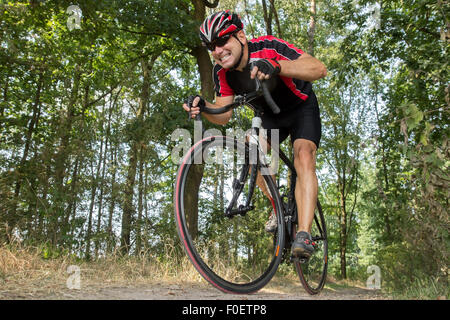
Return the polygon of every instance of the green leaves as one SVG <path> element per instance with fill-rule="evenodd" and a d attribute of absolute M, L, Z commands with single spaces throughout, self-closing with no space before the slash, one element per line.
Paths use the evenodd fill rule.
<path fill-rule="evenodd" d="M 406 101 L 401 107 L 403 110 L 408 130 L 410 131 L 416 128 L 420 123 L 423 119 L 424 115 L 422 111 L 420 111 L 416 104 Z"/>
<path fill-rule="evenodd" d="M 425 146 L 427 146 L 429 142 L 430 134 L 434 127 L 435 126 L 428 122 L 425 123 L 425 127 L 424 129 L 420 135 L 420 143 L 421 143 Z"/>

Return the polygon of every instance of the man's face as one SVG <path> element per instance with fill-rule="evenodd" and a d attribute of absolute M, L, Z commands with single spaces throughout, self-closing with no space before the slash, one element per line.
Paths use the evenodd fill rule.
<path fill-rule="evenodd" d="M 214 50 L 211 53 L 216 63 L 225 69 L 229 69 L 233 67 L 238 61 L 241 54 L 241 45 L 237 39 L 232 35 L 225 44 L 221 46 L 216 46 Z M 240 39 L 240 32 L 236 34 Z M 241 40 L 242 44 L 244 42 Z"/>

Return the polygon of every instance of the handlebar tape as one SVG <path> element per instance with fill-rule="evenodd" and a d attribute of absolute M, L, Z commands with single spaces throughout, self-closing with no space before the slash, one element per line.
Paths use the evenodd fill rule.
<path fill-rule="evenodd" d="M 278 114 L 280 113 L 280 109 L 276 103 L 274 101 L 271 95 L 267 86 L 267 83 L 264 81 L 262 81 L 261 84 L 262 89 L 264 98 L 274 114 Z"/>

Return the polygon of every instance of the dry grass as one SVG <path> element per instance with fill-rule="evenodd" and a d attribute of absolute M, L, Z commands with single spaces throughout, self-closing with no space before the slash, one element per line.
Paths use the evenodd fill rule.
<path fill-rule="evenodd" d="M 49 297 L 60 297 L 69 296 L 75 292 L 68 288 L 68 280 L 74 273 L 68 273 L 69 266 L 78 266 L 80 273 L 81 286 L 83 293 L 94 293 L 100 289 L 116 287 L 138 287 L 151 286 L 155 284 L 175 285 L 192 284 L 209 286 L 196 270 L 186 255 L 176 258 L 175 245 L 165 240 L 165 259 L 159 259 L 152 256 L 150 252 L 144 252 L 140 257 L 132 256 L 122 257 L 118 254 L 111 254 L 105 257 L 91 261 L 80 260 L 70 255 L 62 255 L 52 258 L 44 258 L 45 247 L 24 247 L 18 244 L 10 246 L 0 246 L 0 299 L 37 299 Z M 296 286 L 300 285 L 295 277 L 288 279 L 284 276 L 277 276 L 268 284 L 267 289 L 283 291 L 287 289 L 285 281 L 292 282 Z M 231 279 L 238 274 L 231 265 L 222 264 L 221 275 Z"/>
<path fill-rule="evenodd" d="M 75 273 L 68 273 L 69 266 L 78 266 L 80 273 L 80 279 L 83 291 L 94 291 L 100 288 L 120 286 L 134 286 L 147 285 L 153 282 L 178 283 L 183 282 L 202 282 L 201 278 L 186 256 L 176 264 L 168 261 L 160 261 L 145 253 L 139 257 L 121 257 L 115 254 L 92 261 L 83 261 L 68 255 L 50 259 L 43 258 L 43 247 L 24 247 L 16 245 L 13 246 L 0 246 L 0 299 L 36 298 L 54 295 L 59 292 L 68 291 L 68 279 Z M 166 248 L 169 255 L 174 248 Z"/>

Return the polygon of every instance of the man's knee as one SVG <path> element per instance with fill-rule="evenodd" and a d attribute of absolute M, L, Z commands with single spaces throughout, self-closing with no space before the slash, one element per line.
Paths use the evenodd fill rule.
<path fill-rule="evenodd" d="M 315 170 L 316 156 L 316 151 L 317 149 L 315 144 L 311 141 L 303 139 L 297 139 L 294 143 L 294 164 L 297 170 L 309 170 L 307 171 Z"/>

